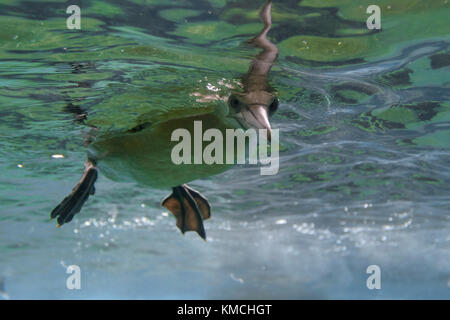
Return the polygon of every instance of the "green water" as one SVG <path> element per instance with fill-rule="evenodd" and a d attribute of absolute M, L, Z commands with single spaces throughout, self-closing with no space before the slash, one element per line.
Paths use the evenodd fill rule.
<path fill-rule="evenodd" d="M 239 85 L 258 49 L 245 43 L 262 29 L 258 14 L 263 1 L 73 1 L 28 1 L 0 0 L 0 181 L 0 279 L 4 284 L 4 295 L 13 298 L 438 298 L 449 298 L 450 104 L 449 4 L 447 0 L 344 1 L 334 0 L 274 1 L 269 39 L 279 47 L 279 57 L 268 77 L 282 104 L 271 120 L 272 127 L 280 129 L 280 172 L 274 176 L 260 176 L 258 166 L 241 166 L 191 182 L 212 202 L 212 219 L 205 222 L 208 238 L 206 244 L 194 234 L 180 235 L 174 220 L 159 203 L 171 190 L 143 186 L 132 180 L 114 181 L 100 173 L 95 193 L 72 222 L 57 230 L 48 213 L 68 194 L 81 175 L 87 151 L 86 139 L 120 134 L 146 122 L 153 126 L 175 119 L 207 115 L 227 108 L 222 99 Z M 75 292 L 65 289 L 65 265 L 78 264 L 83 271 L 83 289 Z M 367 290 L 365 269 L 372 264 L 380 265 L 383 275 L 383 290 Z M 81 30 L 68 30 L 66 8 L 73 3 L 81 7 Z M 366 29 L 367 7 L 376 3 L 381 9 L 381 30 Z M 154 181 L 164 181 L 167 173 L 162 169 Z M 75 122 L 75 114 L 87 115 Z M 151 155 L 158 159 L 159 147 Z M 212 94 L 216 99 L 199 99 Z M 91 126 L 99 128 L 93 136 Z M 186 178 L 196 178 L 186 171 Z"/>

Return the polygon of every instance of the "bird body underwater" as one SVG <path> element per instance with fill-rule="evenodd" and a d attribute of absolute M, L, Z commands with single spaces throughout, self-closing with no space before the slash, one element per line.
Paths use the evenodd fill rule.
<path fill-rule="evenodd" d="M 266 129 L 270 137 L 271 128 L 268 118 L 278 109 L 278 100 L 268 81 L 268 74 L 278 55 L 278 48 L 265 37 L 271 26 L 271 1 L 267 1 L 259 13 L 264 26 L 260 33 L 248 43 L 262 50 L 253 60 L 248 71 L 242 78 L 243 90 L 232 92 L 227 99 L 227 112 L 213 112 L 201 115 L 181 117 L 152 124 L 141 124 L 122 133 L 98 135 L 89 144 L 88 155 L 82 177 L 72 191 L 51 213 L 51 219 L 56 218 L 59 226 L 71 221 L 89 197 L 95 193 L 95 185 L 99 171 L 112 180 L 119 181 L 135 181 L 141 185 L 156 188 L 172 188 L 172 193 L 162 200 L 162 205 L 175 215 L 177 227 L 183 232 L 195 230 L 204 240 L 207 236 L 202 221 L 211 217 L 211 208 L 207 199 L 196 190 L 186 185 L 188 182 L 220 173 L 230 168 L 231 164 L 175 164 L 171 158 L 172 150 L 176 143 L 171 138 L 172 132 L 177 129 L 185 129 L 194 137 L 194 121 L 201 121 L 203 130 L 216 129 L 224 133 L 226 129 L 234 127 L 262 129 Z M 209 143 L 203 141 L 203 147 Z"/>

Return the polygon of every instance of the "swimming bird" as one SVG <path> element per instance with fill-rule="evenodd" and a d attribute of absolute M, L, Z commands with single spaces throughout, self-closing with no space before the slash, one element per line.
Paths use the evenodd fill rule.
<path fill-rule="evenodd" d="M 87 159 L 81 179 L 71 192 L 51 213 L 51 219 L 56 218 L 59 226 L 71 221 L 80 210 L 90 195 L 95 193 L 95 185 L 99 170 L 112 180 L 123 181 L 135 181 L 144 185 L 160 188 L 172 188 L 172 193 L 162 201 L 162 205 L 172 212 L 176 219 L 176 225 L 182 232 L 195 231 L 206 241 L 206 233 L 202 221 L 211 217 L 211 208 L 207 199 L 199 192 L 188 186 L 187 182 L 221 172 L 228 169 L 230 165 L 189 165 L 175 165 L 171 160 L 171 133 L 176 129 L 183 128 L 192 133 L 194 129 L 194 120 L 202 121 L 204 130 L 214 128 L 223 131 L 230 125 L 226 120 L 213 113 L 173 119 L 154 124 L 142 123 L 122 133 L 100 135 L 90 142 Z M 266 38 L 271 26 L 271 1 L 268 0 L 259 12 L 264 26 L 260 33 L 248 43 L 262 50 L 253 60 L 248 71 L 242 78 L 243 90 L 233 92 L 227 99 L 230 118 L 235 119 L 244 128 L 267 129 L 269 140 L 271 129 L 269 118 L 278 108 L 278 100 L 274 91 L 269 85 L 268 74 L 278 55 L 278 48 Z"/>

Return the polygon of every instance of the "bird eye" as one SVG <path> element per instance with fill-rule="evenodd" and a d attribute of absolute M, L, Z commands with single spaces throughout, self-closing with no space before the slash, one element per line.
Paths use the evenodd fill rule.
<path fill-rule="evenodd" d="M 276 97 L 272 102 L 269 107 L 269 116 L 273 115 L 276 111 L 278 109 L 279 101 Z"/>
<path fill-rule="evenodd" d="M 232 95 L 229 98 L 229 105 L 237 112 L 241 111 L 240 110 L 241 104 L 239 100 L 236 96 Z"/>

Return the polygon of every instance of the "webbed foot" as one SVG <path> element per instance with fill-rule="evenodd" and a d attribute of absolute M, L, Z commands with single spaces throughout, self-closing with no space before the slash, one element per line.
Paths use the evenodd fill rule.
<path fill-rule="evenodd" d="M 80 211 L 83 205 L 90 195 L 92 195 L 95 193 L 95 189 L 94 184 L 97 178 L 97 170 L 94 163 L 90 160 L 86 160 L 85 167 L 82 177 L 77 185 L 73 189 L 71 193 L 56 207 L 53 210 L 50 215 L 51 219 L 57 218 L 58 223 L 57 227 L 59 227 L 65 223 L 69 222 L 73 219 L 74 215 Z"/>
<path fill-rule="evenodd" d="M 211 212 L 209 202 L 197 191 L 185 185 L 181 185 L 173 188 L 173 193 L 167 197 L 162 201 L 162 205 L 172 212 L 177 220 L 176 224 L 183 234 L 187 231 L 195 231 L 206 241 L 206 235 L 203 224 L 203 219 L 207 219 L 211 217 Z"/>

